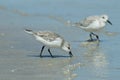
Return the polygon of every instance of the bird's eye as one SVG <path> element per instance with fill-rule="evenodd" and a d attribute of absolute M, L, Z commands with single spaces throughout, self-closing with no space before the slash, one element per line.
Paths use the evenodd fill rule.
<path fill-rule="evenodd" d="M 105 19 L 105 17 L 101 17 L 104 19 Z"/>
<path fill-rule="evenodd" d="M 70 47 L 67 48 L 70 49 Z"/>

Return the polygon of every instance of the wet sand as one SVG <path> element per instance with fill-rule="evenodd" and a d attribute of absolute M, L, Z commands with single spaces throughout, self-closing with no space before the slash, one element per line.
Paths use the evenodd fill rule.
<path fill-rule="evenodd" d="M 119 78 L 120 70 L 120 65 L 119 61 L 120 51 L 119 49 L 120 45 L 119 38 L 120 40 L 119 31 L 119 14 L 120 10 L 119 9 L 120 7 L 118 3 L 114 1 L 113 3 L 112 1 L 106 2 L 108 1 L 102 2 L 97 0 L 89 1 L 78 1 L 80 0 L 72 1 L 73 0 L 67 1 L 50 1 L 46 0 L 44 1 L 40 0 L 38 1 L 30 0 L 32 1 L 25 0 L 25 2 L 23 0 L 19 1 L 17 0 L 13 3 L 12 1 L 7 1 L 1 0 L 0 3 L 0 14 L 1 12 L 0 19 L 0 74 L 0 79 L 3 80 L 81 80 L 118 80 L 120 77 Z M 68 54 L 60 49 L 51 49 L 52 53 L 57 57 L 53 58 L 52 59 L 46 49 L 43 54 L 45 56 L 42 58 L 39 57 L 40 50 L 42 46 L 42 44 L 37 41 L 31 36 L 25 33 L 24 30 L 26 28 L 36 30 L 36 31 L 41 30 L 48 30 L 53 31 L 59 34 L 65 38 L 65 39 L 71 43 L 73 55 L 75 56 L 71 58 L 69 56 L 68 58 Z M 100 39 L 101 39 L 100 43 L 96 42 L 87 42 L 85 41 L 89 38 L 88 35 L 89 33 L 83 31 L 78 28 L 72 27 L 65 24 L 68 20 L 75 22 L 80 20 L 85 17 L 91 15 L 102 14 L 104 13 L 110 15 L 110 19 L 113 24 L 112 26 L 108 25 L 107 25 L 105 31 L 109 31 L 104 34 L 100 34 Z M 115 3 L 118 6 L 114 6 Z M 23 4 L 25 3 L 29 3 L 27 4 Z M 89 5 L 87 4 L 91 4 L 91 6 Z"/>

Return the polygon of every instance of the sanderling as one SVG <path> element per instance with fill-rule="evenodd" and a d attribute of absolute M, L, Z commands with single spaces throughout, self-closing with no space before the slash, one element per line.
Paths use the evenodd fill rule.
<path fill-rule="evenodd" d="M 25 33 L 26 32 L 33 35 L 34 37 L 35 35 L 36 40 L 37 40 L 43 43 L 45 45 L 43 45 L 40 53 L 40 57 L 42 57 L 42 53 L 45 47 L 46 46 L 50 47 L 48 49 L 49 54 L 50 52 L 51 57 L 54 57 L 51 52 L 50 49 L 51 47 L 55 47 L 62 48 L 64 51 L 69 52 L 70 57 L 74 56 L 73 55 L 70 49 L 70 44 L 66 41 L 59 35 L 53 32 L 49 31 L 43 31 L 35 32 L 31 30 L 27 29 L 25 29 Z"/>
<path fill-rule="evenodd" d="M 100 29 L 103 29 L 105 26 L 107 22 L 112 25 L 112 23 L 107 19 L 110 18 L 106 15 L 102 15 L 98 16 L 90 16 L 79 22 L 72 24 L 72 26 L 76 26 L 79 27 L 84 30 L 90 32 L 90 36 L 89 34 L 90 38 L 89 42 L 90 41 L 93 41 L 93 37 L 91 36 L 96 36 L 97 40 L 99 40 L 99 36 L 94 33 L 94 32 L 98 32 L 102 30 Z"/>

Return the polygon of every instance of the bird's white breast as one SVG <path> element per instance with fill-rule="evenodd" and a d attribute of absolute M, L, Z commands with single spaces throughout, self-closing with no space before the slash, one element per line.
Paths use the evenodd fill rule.
<path fill-rule="evenodd" d="M 97 20 L 93 21 L 92 23 L 86 27 L 84 27 L 84 30 L 91 32 L 95 32 L 101 30 L 104 26 L 105 25 L 101 24 L 101 22 Z"/>
<path fill-rule="evenodd" d="M 41 37 L 37 36 L 34 37 L 36 37 L 36 41 L 37 40 L 48 46 L 53 47 L 60 47 L 62 43 L 62 39 L 60 38 L 56 38 L 56 39 L 52 41 L 46 40 Z"/>

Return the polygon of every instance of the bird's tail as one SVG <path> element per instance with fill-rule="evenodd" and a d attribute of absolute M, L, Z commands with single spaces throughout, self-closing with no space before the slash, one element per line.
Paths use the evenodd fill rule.
<path fill-rule="evenodd" d="M 33 31 L 29 29 L 25 29 L 24 31 L 29 34 L 34 34 L 34 32 Z"/>

